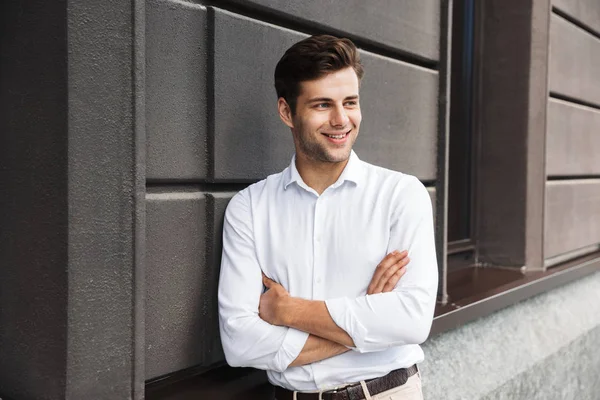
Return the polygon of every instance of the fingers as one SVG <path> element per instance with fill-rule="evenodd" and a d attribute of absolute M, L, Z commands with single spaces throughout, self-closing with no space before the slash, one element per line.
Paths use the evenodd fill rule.
<path fill-rule="evenodd" d="M 409 263 L 408 252 L 406 251 L 400 252 L 396 251 L 387 255 L 378 266 L 375 272 L 366 294 L 374 294 L 383 292 L 385 288 L 394 287 L 405 271 L 399 271 Z"/>
<path fill-rule="evenodd" d="M 407 251 L 400 252 L 394 251 L 386 256 L 379 264 L 375 271 L 369 286 L 367 293 L 369 294 L 373 294 L 376 287 L 378 287 L 381 279 L 384 273 L 392 266 L 402 259 L 402 258 L 407 256 Z"/>
<path fill-rule="evenodd" d="M 274 281 L 273 281 L 267 277 L 263 272 L 262 274 L 262 279 L 264 286 L 268 287 L 266 288 L 271 288 L 272 284 L 273 286 Z"/>
<path fill-rule="evenodd" d="M 406 265 L 402 267 L 397 271 L 397 272 L 393 274 L 383 287 L 382 292 L 383 293 L 391 292 L 402 277 L 406 272 Z"/>
<path fill-rule="evenodd" d="M 377 285 L 383 274 L 390 266 L 394 264 L 400 259 L 401 255 L 398 251 L 393 251 L 395 252 L 390 253 L 381 261 L 377 267 L 370 283 L 368 292 L 373 290 Z"/>

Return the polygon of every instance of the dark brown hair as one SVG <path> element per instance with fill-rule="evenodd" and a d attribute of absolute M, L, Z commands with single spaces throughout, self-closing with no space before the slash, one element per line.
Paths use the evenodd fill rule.
<path fill-rule="evenodd" d="M 288 49 L 279 61 L 275 69 L 275 87 L 278 98 L 283 97 L 291 108 L 292 113 L 295 113 L 297 98 L 300 94 L 300 82 L 314 80 L 325 75 L 351 66 L 356 73 L 359 80 L 363 77 L 364 72 L 357 49 L 353 42 L 348 39 L 325 35 L 316 35 L 296 43 Z"/>

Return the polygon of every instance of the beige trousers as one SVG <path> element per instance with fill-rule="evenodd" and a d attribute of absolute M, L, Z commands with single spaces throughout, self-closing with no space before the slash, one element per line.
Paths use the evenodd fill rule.
<path fill-rule="evenodd" d="M 363 388 L 363 391 L 366 395 L 365 400 L 423 400 L 421 381 L 420 372 L 416 372 L 418 373 L 410 377 L 404 385 L 386 391 L 372 396 L 368 392 L 365 381 L 359 382 Z M 294 400 L 296 400 L 297 392 L 294 392 Z M 320 400 L 323 397 L 319 396 Z"/>
<path fill-rule="evenodd" d="M 405 384 L 403 385 L 378 394 L 373 396 L 367 395 L 365 400 L 423 400 L 422 388 L 421 383 L 420 373 L 417 373 L 409 378 Z M 365 386 L 363 386 L 363 390 L 366 394 Z"/>

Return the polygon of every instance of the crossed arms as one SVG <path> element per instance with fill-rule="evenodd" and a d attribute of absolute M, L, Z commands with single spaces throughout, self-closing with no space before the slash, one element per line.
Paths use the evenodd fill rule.
<path fill-rule="evenodd" d="M 291 297 L 281 285 L 268 278 L 263 273 L 263 284 L 269 289 L 260 297 L 259 310 L 259 317 L 268 323 L 273 325 L 290 327 L 310 334 L 302 350 L 290 366 L 296 366 L 308 364 L 338 355 L 350 350 L 355 344 L 350 335 L 336 324 L 331 317 L 324 301 L 314 301 Z M 391 292 L 406 271 L 406 267 L 410 260 L 407 251 L 396 251 L 387 255 L 377 267 L 367 290 L 368 295 Z"/>
<path fill-rule="evenodd" d="M 310 363 L 351 350 L 362 352 L 381 351 L 393 346 L 421 343 L 427 338 L 431 324 L 437 289 L 437 274 L 430 200 L 426 190 L 419 188 L 409 206 L 404 205 L 399 213 L 409 211 L 412 216 L 408 220 L 400 216 L 390 231 L 389 249 L 407 249 L 411 263 L 406 267 L 407 258 L 397 254 L 386 257 L 375 272 L 367 294 L 356 298 L 341 297 L 320 302 L 291 297 L 281 285 L 264 278 L 256 254 L 248 193 L 241 192 L 232 199 L 225 215 L 223 255 L 219 287 L 219 311 L 221 338 L 227 362 L 233 366 L 247 366 L 279 372 L 283 372 L 289 367 Z M 263 294 L 263 285 L 270 288 Z"/>

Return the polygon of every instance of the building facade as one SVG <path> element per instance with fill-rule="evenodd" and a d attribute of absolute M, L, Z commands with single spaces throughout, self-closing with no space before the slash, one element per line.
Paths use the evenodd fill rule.
<path fill-rule="evenodd" d="M 325 33 L 352 38 L 358 46 L 366 72 L 361 87 L 362 129 L 354 149 L 364 161 L 417 176 L 428 188 L 434 210 L 440 281 L 436 314 L 422 369 L 426 399 L 597 399 L 600 392 L 600 201 L 600 4 L 597 0 L 425 0 L 418 1 L 144 0 L 98 2 L 65 0 L 49 1 L 2 2 L 1 120 L 0 273 L 0 398 L 5 399 L 267 399 L 272 395 L 262 371 L 226 367 L 220 343 L 216 302 L 223 214 L 230 198 L 242 188 L 288 166 L 294 151 L 290 134 L 277 116 L 273 76 L 275 64 L 291 44 L 311 34 Z"/>

